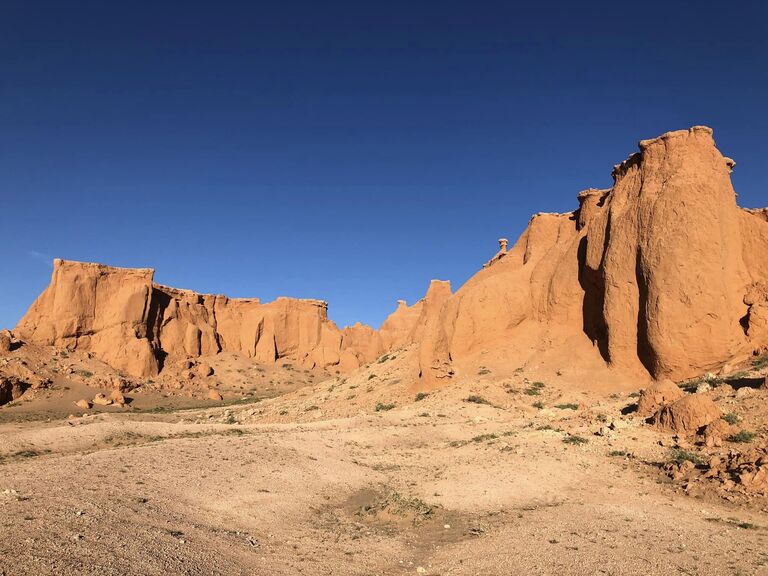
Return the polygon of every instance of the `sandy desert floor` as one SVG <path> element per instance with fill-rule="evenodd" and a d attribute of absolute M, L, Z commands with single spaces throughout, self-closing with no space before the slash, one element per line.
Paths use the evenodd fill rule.
<path fill-rule="evenodd" d="M 309 402 L 333 402 L 334 389 L 359 386 L 338 379 L 258 402 L 206 408 L 96 413 L 76 418 L 10 419 L 0 425 L 0 574 L 5 576 L 57 574 L 129 575 L 428 574 L 434 575 L 729 574 L 768 574 L 768 501 L 727 499 L 706 492 L 692 497 L 660 470 L 672 440 L 620 413 L 633 399 L 628 391 L 608 396 L 572 392 L 570 399 L 550 387 L 542 391 L 543 410 L 530 406 L 538 394 L 510 394 L 509 385 L 490 380 L 468 397 L 466 387 L 451 387 L 421 399 L 342 416 Z M 595 435 L 596 427 L 607 425 L 615 429 L 605 436 Z M 390 397 L 408 393 L 394 382 Z"/>

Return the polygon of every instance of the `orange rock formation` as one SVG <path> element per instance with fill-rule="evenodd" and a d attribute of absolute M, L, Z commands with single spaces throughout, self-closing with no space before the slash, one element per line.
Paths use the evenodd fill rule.
<path fill-rule="evenodd" d="M 327 305 L 324 301 L 283 298 L 264 304 L 257 299 L 233 299 L 218 295 L 205 295 L 154 284 L 152 269 L 124 269 L 95 264 L 58 260 L 54 262 L 52 281 L 15 328 L 15 334 L 34 343 L 91 351 L 99 358 L 116 368 L 136 377 L 154 376 L 165 366 L 191 357 L 208 356 L 223 352 L 236 352 L 262 363 L 273 363 L 280 359 L 291 359 L 306 368 L 339 366 L 345 370 L 354 370 L 361 363 L 373 361 L 382 351 L 377 332 L 370 328 L 358 325 L 341 331 L 327 317 Z"/>
<path fill-rule="evenodd" d="M 496 258 L 444 303 L 438 320 L 431 325 L 422 345 L 422 374 L 433 379 L 447 376 L 452 362 L 500 347 L 512 361 L 540 351 L 558 349 L 564 354 L 597 354 L 611 366 L 632 373 L 647 373 L 656 378 L 684 379 L 719 366 L 735 356 L 748 354 L 768 344 L 768 218 L 765 210 L 739 209 L 729 176 L 735 163 L 716 149 L 710 128 L 696 126 L 639 142 L 640 151 L 613 168 L 614 186 L 608 190 L 587 190 L 578 195 L 579 209 L 567 214 L 537 214 L 512 249 Z"/>
<path fill-rule="evenodd" d="M 502 237 L 499 252 L 455 294 L 447 282 L 433 281 L 424 299 L 410 307 L 403 301 L 378 331 L 360 324 L 340 330 L 328 319 L 325 301 L 282 298 L 264 305 L 257 299 L 237 299 L 196 293 L 153 284 L 153 270 L 131 270 L 56 260 L 52 282 L 15 329 L 18 336 L 33 342 L 88 350 L 113 366 L 136 376 L 156 375 L 167 363 L 226 351 L 239 353 L 266 364 L 286 357 L 306 367 L 329 367 L 348 372 L 389 350 L 412 343 L 419 346 L 419 373 L 426 384 L 446 381 L 457 368 L 490 353 L 512 365 L 549 355 L 580 358 L 630 374 L 681 380 L 768 346 L 768 210 L 739 209 L 729 176 L 735 163 L 718 152 L 709 127 L 694 127 L 640 142 L 640 150 L 613 169 L 614 186 L 605 190 L 590 189 L 578 194 L 579 208 L 567 214 L 536 214 L 511 250 Z"/>

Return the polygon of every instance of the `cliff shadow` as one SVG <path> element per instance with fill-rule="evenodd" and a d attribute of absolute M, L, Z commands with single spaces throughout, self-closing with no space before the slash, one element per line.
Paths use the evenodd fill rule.
<path fill-rule="evenodd" d="M 601 271 L 589 268 L 586 263 L 587 243 L 587 238 L 585 235 L 579 242 L 577 253 L 579 270 L 578 281 L 584 292 L 582 307 L 583 330 L 593 343 L 596 343 L 603 359 L 608 363 L 609 359 L 607 328 L 604 318 L 605 284 Z"/>
<path fill-rule="evenodd" d="M 648 318 L 647 314 L 648 292 L 647 283 L 642 271 L 641 260 L 641 256 L 639 250 L 636 254 L 635 277 L 639 298 L 638 306 L 637 329 L 637 341 L 636 348 L 637 356 L 642 364 L 651 375 L 656 374 L 655 367 L 655 356 L 648 337 Z"/>
<path fill-rule="evenodd" d="M 151 293 L 147 322 L 147 337 L 151 344 L 156 359 L 158 364 L 158 371 L 162 371 L 167 354 L 160 346 L 159 335 L 164 312 L 170 304 L 171 300 L 171 296 L 164 292 L 153 287 Z"/>
<path fill-rule="evenodd" d="M 731 386 L 735 389 L 746 388 L 759 389 L 766 385 L 767 379 L 761 376 L 762 377 L 726 377 L 722 380 Z"/>

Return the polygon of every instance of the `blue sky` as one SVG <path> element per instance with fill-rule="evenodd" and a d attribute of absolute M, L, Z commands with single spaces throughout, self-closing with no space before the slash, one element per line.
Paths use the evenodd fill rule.
<path fill-rule="evenodd" d="M 610 168 L 636 149 L 636 141 L 695 124 L 712 125 L 720 149 L 738 162 L 733 178 L 742 206 L 768 205 L 768 113 L 768 8 L 761 2 L 526 3 L 449 1 L 325 2 L 41 2 L 3 1 L 0 22 L 0 259 L 0 326 L 13 326 L 49 280 L 51 257 L 155 268 L 158 282 L 199 291 L 271 299 L 279 295 L 327 299 L 331 318 L 343 325 L 359 320 L 378 326 L 401 297 L 411 302 L 422 296 L 431 278 L 450 279 L 457 288 L 494 253 L 498 236 L 518 237 L 533 212 L 573 210 L 579 190 L 610 185 Z"/>

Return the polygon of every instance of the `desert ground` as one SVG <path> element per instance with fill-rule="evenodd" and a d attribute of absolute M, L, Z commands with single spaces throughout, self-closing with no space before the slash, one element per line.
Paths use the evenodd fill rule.
<path fill-rule="evenodd" d="M 768 574 L 768 501 L 763 495 L 725 489 L 705 476 L 706 459 L 744 446 L 728 441 L 707 448 L 698 440 L 660 431 L 633 414 L 639 390 L 627 388 L 609 393 L 582 390 L 566 377 L 534 382 L 522 371 L 500 379 L 490 369 L 440 390 L 413 396 L 401 376 L 412 350 L 403 349 L 347 377 L 277 367 L 270 375 L 242 376 L 236 359 L 217 359 L 216 372 L 238 376 L 222 402 L 140 390 L 126 394 L 127 405 L 78 409 L 71 400 L 90 388 L 79 373 L 60 377 L 34 400 L 16 401 L 0 409 L 0 526 L 0 573 L 5 575 L 72 574 L 116 575 L 189 574 L 383 574 L 542 574 Z M 762 380 L 765 370 L 752 368 L 749 372 L 692 384 L 688 389 L 711 386 L 722 413 L 757 418 L 768 394 Z M 695 454 L 702 461 L 682 476 L 675 466 Z M 741 423 L 758 433 L 763 446 L 767 432 L 759 419 Z"/>

